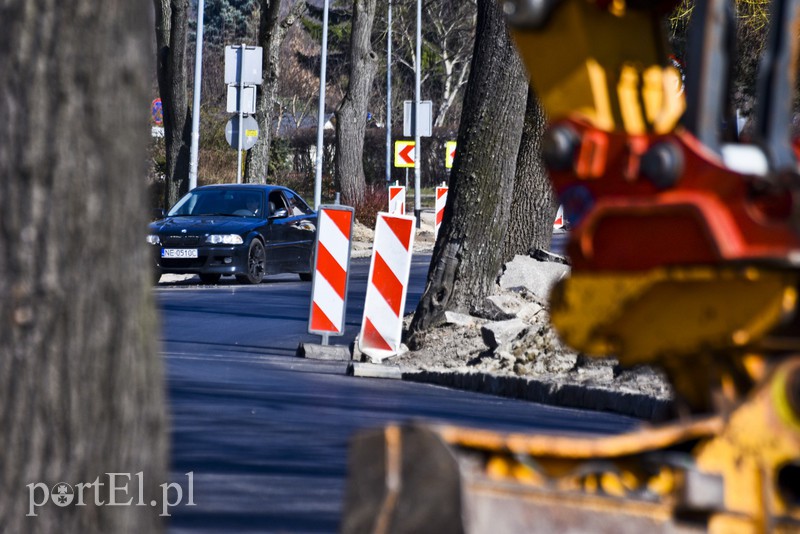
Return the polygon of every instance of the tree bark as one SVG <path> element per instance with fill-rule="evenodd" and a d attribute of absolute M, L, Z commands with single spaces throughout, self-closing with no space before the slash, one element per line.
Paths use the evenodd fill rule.
<path fill-rule="evenodd" d="M 503 259 L 508 262 L 516 255 L 523 255 L 536 248 L 549 249 L 557 206 L 554 192 L 541 156 L 543 134 L 547 125 L 544 111 L 533 91 L 529 91 L 527 99 L 525 118 L 518 156 L 510 212 L 510 216 L 503 246 Z"/>
<path fill-rule="evenodd" d="M 188 29 L 188 0 L 154 0 L 156 19 L 157 75 L 160 96 L 162 100 L 166 151 L 166 180 L 164 198 L 164 207 L 169 208 L 188 191 L 188 179 L 190 160 L 192 115 L 188 105 L 187 83 L 186 48 Z"/>
<path fill-rule="evenodd" d="M 502 262 L 502 245 L 505 233 L 524 116 L 527 82 L 519 56 L 507 32 L 500 4 L 493 0 L 479 0 L 475 46 L 458 137 L 458 151 L 452 172 L 448 204 L 434 251 L 427 284 L 411 324 L 409 343 L 416 347 L 424 343 L 424 332 L 439 322 L 447 309 L 466 311 L 477 308 L 494 287 Z"/>
<path fill-rule="evenodd" d="M 267 183 L 272 135 L 272 124 L 275 119 L 280 119 L 280 115 L 274 116 L 281 68 L 280 61 L 280 49 L 287 32 L 307 8 L 305 0 L 301 0 L 296 3 L 287 17 L 279 23 L 281 0 L 260 0 L 261 10 L 259 33 L 259 45 L 264 49 L 264 60 L 262 64 L 263 83 L 258 88 L 258 103 L 255 117 L 259 126 L 259 138 L 255 145 L 247 152 L 245 180 L 246 183 Z"/>
<path fill-rule="evenodd" d="M 145 187 L 152 40 L 151 11 L 127 0 L 10 0 L 0 4 L 0 131 L 0 252 L 0 421 L 3 449 L 0 459 L 0 527 L 5 532 L 160 532 L 159 508 L 149 506 L 151 499 L 161 499 L 158 485 L 166 481 L 166 440 L 162 371 L 156 345 L 156 319 L 150 289 L 150 260 L 143 238 L 146 221 Z M 110 496 L 106 473 L 142 473 L 145 506 L 94 506 L 94 489 L 86 491 L 85 506 L 58 507 L 52 502 L 36 510 L 38 517 L 25 517 L 29 512 L 29 484 L 90 483 L 98 477 L 107 484 L 98 493 L 107 504 Z M 116 480 L 129 488 L 116 493 L 116 503 L 138 498 L 138 478 Z"/>
<path fill-rule="evenodd" d="M 335 180 L 341 191 L 343 203 L 353 206 L 362 201 L 366 190 L 366 181 L 363 166 L 363 150 L 370 90 L 378 67 L 377 56 L 371 46 L 371 37 L 376 8 L 376 0 L 355 0 L 353 6 L 349 77 L 348 89 L 341 105 L 336 114 L 336 147 Z"/>

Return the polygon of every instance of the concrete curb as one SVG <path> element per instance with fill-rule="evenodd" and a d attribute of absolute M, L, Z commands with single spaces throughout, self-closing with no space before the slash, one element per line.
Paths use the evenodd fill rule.
<path fill-rule="evenodd" d="M 671 400 L 658 399 L 644 394 L 620 391 L 577 384 L 567 384 L 548 382 L 530 378 L 492 375 L 485 373 L 467 373 L 419 370 L 401 366 L 359 362 L 363 355 L 357 350 L 357 341 L 354 346 L 353 362 L 347 367 L 347 375 L 356 377 L 396 379 L 437 385 L 452 388 L 535 402 L 560 407 L 612 412 L 653 422 L 666 421 L 672 412 L 673 404 Z"/>
<path fill-rule="evenodd" d="M 668 419 L 672 406 L 672 402 L 636 393 L 622 392 L 581 385 L 550 383 L 528 378 L 504 376 L 495 376 L 483 373 L 458 373 L 431 371 L 414 371 L 406 370 L 402 375 L 403 380 L 439 385 L 454 388 L 531 401 L 554 406 L 612 412 L 655 422 Z"/>
<path fill-rule="evenodd" d="M 402 368 L 395 366 L 391 366 L 360 362 L 353 362 L 348 366 L 347 375 L 351 376 L 369 378 L 402 379 L 405 375 Z"/>
<path fill-rule="evenodd" d="M 351 355 L 348 346 L 334 345 L 325 345 L 306 343 L 300 343 L 296 351 L 296 355 L 303 358 L 316 360 L 339 361 L 351 361 Z"/>

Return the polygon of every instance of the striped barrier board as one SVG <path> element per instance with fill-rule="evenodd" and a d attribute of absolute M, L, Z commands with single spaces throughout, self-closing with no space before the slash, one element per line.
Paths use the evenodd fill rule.
<path fill-rule="evenodd" d="M 389 199 L 388 214 L 405 215 L 406 211 L 405 209 L 406 199 L 406 187 L 397 185 L 389 187 Z"/>
<path fill-rule="evenodd" d="M 565 223 L 563 211 L 563 205 L 559 205 L 556 216 L 553 226 L 554 229 L 560 229 L 564 227 Z"/>
<path fill-rule="evenodd" d="M 314 270 L 309 318 L 308 333 L 322 335 L 324 345 L 328 336 L 343 336 L 350 261 L 351 240 L 354 217 L 354 208 L 340 205 L 322 205 L 318 211 L 318 225 L 314 256 Z"/>
<path fill-rule="evenodd" d="M 412 216 L 379 213 L 377 219 L 362 324 L 358 342 L 360 351 L 373 359 L 380 361 L 398 353 L 401 345 L 402 323 L 411 265 L 416 219 Z"/>
<path fill-rule="evenodd" d="M 447 199 L 448 190 L 449 188 L 443 185 L 436 188 L 435 193 L 436 198 L 435 201 L 435 239 L 437 239 L 440 226 L 442 222 Z"/>

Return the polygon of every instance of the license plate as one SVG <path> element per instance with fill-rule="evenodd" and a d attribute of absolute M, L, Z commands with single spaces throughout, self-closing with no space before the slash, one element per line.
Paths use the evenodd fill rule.
<path fill-rule="evenodd" d="M 165 249 L 167 248 L 161 250 L 161 258 L 198 258 L 198 249 Z"/>

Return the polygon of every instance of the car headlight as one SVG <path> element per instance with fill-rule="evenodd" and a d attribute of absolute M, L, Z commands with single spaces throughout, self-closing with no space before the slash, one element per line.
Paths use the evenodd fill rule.
<path fill-rule="evenodd" d="M 159 245 L 161 244 L 159 236 L 157 235 L 149 234 L 151 235 L 147 235 L 146 240 L 148 244 L 155 245 Z"/>
<path fill-rule="evenodd" d="M 212 234 L 207 237 L 206 242 L 208 244 L 215 244 L 238 245 L 243 244 L 243 240 L 241 236 L 236 234 Z"/>

